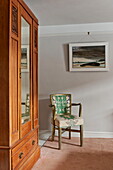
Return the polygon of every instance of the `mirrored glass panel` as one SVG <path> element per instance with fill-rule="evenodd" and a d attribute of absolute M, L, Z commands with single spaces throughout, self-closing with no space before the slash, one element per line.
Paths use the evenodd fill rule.
<path fill-rule="evenodd" d="M 21 108 L 22 120 L 22 124 L 24 124 L 30 120 L 30 60 L 29 62 L 30 58 L 30 26 L 28 22 L 27 24 L 27 22 L 22 16 L 21 18 Z"/>

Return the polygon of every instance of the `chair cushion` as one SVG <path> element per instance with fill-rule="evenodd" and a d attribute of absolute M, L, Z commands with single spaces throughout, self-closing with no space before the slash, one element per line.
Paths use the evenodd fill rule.
<path fill-rule="evenodd" d="M 63 128 L 64 127 L 68 127 L 69 126 L 73 127 L 77 125 L 83 125 L 83 119 L 81 117 L 77 117 L 76 115 L 65 114 L 63 115 L 56 115 L 55 118 L 55 125 Z"/>

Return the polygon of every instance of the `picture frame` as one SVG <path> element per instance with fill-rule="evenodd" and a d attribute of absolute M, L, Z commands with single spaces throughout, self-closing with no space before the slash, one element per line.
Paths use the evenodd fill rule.
<path fill-rule="evenodd" d="M 22 45 L 21 48 L 21 71 L 24 72 L 29 72 L 29 45 Z"/>
<path fill-rule="evenodd" d="M 88 43 L 70 43 L 69 46 L 69 71 L 108 71 L 108 42 L 92 42 Z"/>

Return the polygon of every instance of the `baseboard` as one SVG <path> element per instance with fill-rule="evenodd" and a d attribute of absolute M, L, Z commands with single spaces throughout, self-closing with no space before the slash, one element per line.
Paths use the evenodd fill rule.
<path fill-rule="evenodd" d="M 113 138 L 113 132 L 99 132 L 89 131 L 85 131 L 84 133 L 84 137 L 89 138 Z"/>
<path fill-rule="evenodd" d="M 113 132 L 103 132 L 89 131 L 84 131 L 84 137 L 87 138 L 113 138 Z M 49 130 L 40 130 L 40 133 L 41 135 L 44 134 L 42 135 L 49 134 L 50 137 L 51 131 Z M 72 132 L 72 137 L 79 137 L 79 133 L 76 133 Z M 62 134 L 62 136 L 67 137 L 68 136 L 68 132 L 66 132 Z M 58 133 L 57 132 L 59 131 L 56 131 L 55 134 L 57 137 Z"/>
<path fill-rule="evenodd" d="M 84 131 L 84 138 L 113 138 L 113 132 L 100 132 L 88 131 Z M 72 137 L 79 137 L 79 133 L 76 133 L 72 132 Z M 62 134 L 62 136 L 67 137 L 68 136 L 68 132 L 66 132 Z M 58 135 L 57 131 L 55 134 Z"/>

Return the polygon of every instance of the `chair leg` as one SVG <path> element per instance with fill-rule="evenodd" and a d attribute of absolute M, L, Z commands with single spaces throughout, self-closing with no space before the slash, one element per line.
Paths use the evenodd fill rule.
<path fill-rule="evenodd" d="M 58 131 L 58 138 L 59 150 L 61 149 L 61 132 L 62 130 L 59 126 Z"/>
<path fill-rule="evenodd" d="M 52 130 L 52 139 L 50 140 L 54 141 L 55 131 L 55 125 L 53 125 Z"/>
<path fill-rule="evenodd" d="M 71 139 L 71 127 L 69 127 L 69 139 Z"/>
<path fill-rule="evenodd" d="M 82 148 L 83 144 L 83 125 L 80 125 L 80 145 Z"/>

